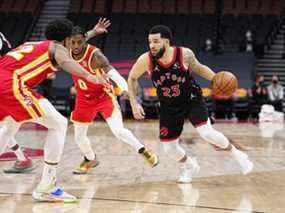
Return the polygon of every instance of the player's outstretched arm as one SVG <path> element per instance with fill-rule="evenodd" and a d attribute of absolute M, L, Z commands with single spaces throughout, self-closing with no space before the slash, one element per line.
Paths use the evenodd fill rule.
<path fill-rule="evenodd" d="M 191 50 L 187 48 L 183 48 L 183 60 L 186 65 L 187 65 L 188 69 L 190 69 L 194 71 L 197 74 L 206 79 L 210 81 L 212 81 L 213 78 L 215 74 L 215 72 L 207 66 L 200 63 L 197 59 L 195 55 L 192 50 Z"/>
<path fill-rule="evenodd" d="M 69 53 L 66 48 L 61 45 L 57 44 L 54 43 L 51 48 L 51 55 L 53 55 L 55 60 L 60 68 L 71 74 L 84 78 L 89 81 L 93 83 L 104 83 L 106 82 L 104 78 L 95 77 L 82 67 L 70 57 Z"/>
<path fill-rule="evenodd" d="M 86 38 L 86 42 L 87 41 L 92 38 L 101 34 L 109 32 L 108 31 L 107 29 L 111 24 L 110 20 L 109 20 L 105 18 L 100 18 L 98 22 L 91 30 L 87 32 Z"/>
<path fill-rule="evenodd" d="M 130 101 L 134 118 L 140 120 L 140 119 L 144 119 L 145 115 L 144 111 L 141 105 L 136 100 L 138 92 L 138 79 L 147 71 L 148 67 L 148 57 L 146 52 L 145 54 L 141 55 L 133 66 L 129 74 L 128 81 L 129 91 Z"/>
<path fill-rule="evenodd" d="M 101 69 L 106 73 L 109 78 L 113 80 L 122 91 L 127 95 L 128 95 L 128 86 L 126 81 L 119 73 L 110 63 L 106 56 L 99 50 L 99 49 L 95 51 L 93 55 L 91 65 L 93 70 L 100 69 Z"/>

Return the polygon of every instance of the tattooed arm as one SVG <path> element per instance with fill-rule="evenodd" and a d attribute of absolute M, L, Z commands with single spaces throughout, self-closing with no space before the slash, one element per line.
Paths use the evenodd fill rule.
<path fill-rule="evenodd" d="M 213 78 L 215 74 L 215 72 L 207 66 L 200 63 L 197 59 L 195 55 L 191 50 L 187 48 L 183 48 L 183 61 L 186 68 L 187 66 L 190 71 L 190 69 L 192 70 L 197 74 L 202 77 L 210 81 L 212 81 Z"/>
<path fill-rule="evenodd" d="M 96 76 L 94 76 L 82 67 L 75 61 L 71 58 L 69 53 L 67 49 L 61 45 L 54 42 L 50 45 L 49 50 L 49 52 L 52 58 L 53 59 L 54 59 L 58 66 L 67 72 L 73 75 L 84 78 L 89 81 L 93 83 L 98 83 L 105 82 L 104 79 L 101 79 Z"/>
<path fill-rule="evenodd" d="M 106 73 L 108 77 L 114 81 L 120 89 L 124 92 L 128 92 L 128 86 L 126 81 L 118 72 L 110 63 L 106 56 L 105 56 L 99 49 L 94 52 L 91 64 L 92 68 L 92 69 L 97 70 L 95 69 L 100 69 L 104 70 L 104 73 Z"/>

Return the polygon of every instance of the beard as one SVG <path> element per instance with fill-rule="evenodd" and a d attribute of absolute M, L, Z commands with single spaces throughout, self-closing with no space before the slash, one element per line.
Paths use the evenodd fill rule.
<path fill-rule="evenodd" d="M 153 58 L 156 60 L 160 59 L 163 55 L 165 52 L 165 47 L 162 47 L 157 53 L 156 55 L 153 55 Z"/>

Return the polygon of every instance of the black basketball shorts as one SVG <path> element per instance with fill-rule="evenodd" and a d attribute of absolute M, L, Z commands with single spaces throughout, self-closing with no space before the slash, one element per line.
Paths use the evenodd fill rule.
<path fill-rule="evenodd" d="M 161 141 L 164 142 L 171 141 L 179 138 L 182 132 L 184 124 L 184 121 L 188 119 L 194 127 L 197 127 L 207 123 L 209 117 L 207 108 L 204 101 L 195 99 L 197 100 L 192 100 L 188 103 L 183 104 L 174 106 L 169 105 L 165 106 L 166 105 L 161 104 L 160 112 L 159 125 L 159 132 L 160 130 L 159 136 Z"/>

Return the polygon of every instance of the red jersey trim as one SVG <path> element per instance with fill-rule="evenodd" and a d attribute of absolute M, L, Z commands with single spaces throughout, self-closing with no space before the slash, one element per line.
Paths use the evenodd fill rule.
<path fill-rule="evenodd" d="M 176 141 L 180 136 L 179 134 L 179 136 L 171 138 L 163 138 L 165 139 L 160 138 L 160 141 L 163 142 L 176 142 Z"/>
<path fill-rule="evenodd" d="M 149 59 L 148 63 L 148 67 L 149 71 L 148 69 L 148 74 L 151 75 L 153 71 L 153 66 L 151 53 L 149 51 L 148 56 L 148 61 Z"/>

